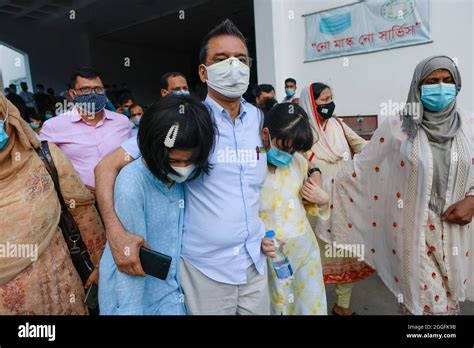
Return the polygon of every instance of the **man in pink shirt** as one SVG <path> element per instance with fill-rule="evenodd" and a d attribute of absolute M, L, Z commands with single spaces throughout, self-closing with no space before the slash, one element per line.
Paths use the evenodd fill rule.
<path fill-rule="evenodd" d="M 45 122 L 39 135 L 40 140 L 45 140 L 55 144 L 68 156 L 85 185 L 93 192 L 95 191 L 94 169 L 100 160 L 116 149 L 131 136 L 131 129 L 129 121 L 126 116 L 104 109 L 107 99 L 100 74 L 89 68 L 81 68 L 72 77 L 73 88 L 69 92 L 75 103 L 74 108 Z"/>

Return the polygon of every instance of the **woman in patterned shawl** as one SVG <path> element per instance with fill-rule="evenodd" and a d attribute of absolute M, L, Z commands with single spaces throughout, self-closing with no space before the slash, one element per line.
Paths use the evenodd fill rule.
<path fill-rule="evenodd" d="M 319 141 L 314 144 L 307 156 L 312 165 L 321 169 L 321 176 L 323 180 L 333 177 L 346 162 L 351 160 L 351 152 L 356 154 L 362 151 L 367 142 L 358 135 L 340 119 L 333 116 L 330 110 L 334 110 L 333 95 L 331 88 L 323 83 L 314 83 L 304 88 L 300 96 L 300 104 L 307 113 L 315 135 Z M 335 315 L 351 315 L 355 314 L 350 307 L 351 297 L 353 288 L 357 282 L 370 276 L 375 271 L 356 257 L 344 257 L 344 250 L 338 250 L 330 243 L 326 243 L 322 237 L 330 231 L 331 218 L 324 220 L 321 216 L 317 217 L 308 216 L 315 232 L 320 247 L 324 278 L 325 284 L 335 284 L 335 291 L 337 300 L 331 312 Z"/>
<path fill-rule="evenodd" d="M 62 232 L 58 226 L 61 208 L 52 180 L 36 150 L 41 146 L 35 134 L 22 119 L 17 109 L 0 92 L 0 315 L 12 314 L 23 315 L 40 315 L 53 314 L 86 315 L 88 311 L 84 304 L 84 289 L 81 280 L 72 263 Z M 94 205 L 94 198 L 82 183 L 70 162 L 54 144 L 50 144 L 50 150 L 58 172 L 62 194 L 71 208 L 70 210 L 79 226 L 82 237 L 87 246 L 93 263 L 97 266 L 105 243 L 105 234 Z M 94 271 L 87 284 L 98 280 L 98 271 Z"/>
<path fill-rule="evenodd" d="M 353 243 L 365 245 L 365 262 L 374 267 L 386 285 L 396 297 L 399 303 L 412 314 L 455 314 L 459 312 L 459 301 L 474 300 L 474 265 L 472 254 L 474 241 L 472 221 L 474 210 L 474 117 L 462 114 L 456 105 L 457 96 L 461 89 L 461 78 L 457 67 L 451 58 L 444 56 L 434 56 L 424 60 L 416 66 L 406 106 L 401 115 L 389 117 L 376 131 L 371 141 L 353 161 L 345 165 L 333 179 L 325 183 L 327 189 L 331 194 L 332 209 L 331 230 L 325 237 L 347 247 Z"/>

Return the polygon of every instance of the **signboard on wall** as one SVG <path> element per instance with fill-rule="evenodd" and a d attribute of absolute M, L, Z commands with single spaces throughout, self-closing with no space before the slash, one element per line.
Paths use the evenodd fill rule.
<path fill-rule="evenodd" d="M 429 30 L 429 0 L 367 0 L 315 13 L 304 15 L 306 31 L 306 61 L 311 61 L 371 52 L 425 43 L 432 42 Z"/>

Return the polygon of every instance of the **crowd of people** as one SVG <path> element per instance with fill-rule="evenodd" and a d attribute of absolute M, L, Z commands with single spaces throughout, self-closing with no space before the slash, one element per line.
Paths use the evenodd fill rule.
<path fill-rule="evenodd" d="M 352 288 L 376 271 L 408 314 L 458 314 L 460 301 L 474 300 L 473 228 L 474 202 L 474 117 L 462 113 L 455 104 L 461 89 L 461 75 L 454 61 L 446 56 L 429 57 L 417 65 L 410 86 L 407 104 L 419 105 L 387 118 L 367 142 L 336 116 L 332 87 L 317 81 L 297 92 L 297 81 L 291 78 L 284 80 L 285 98 L 278 103 L 273 85 L 260 84 L 255 91 L 255 106 L 242 97 L 249 87 L 250 61 L 244 36 L 230 20 L 225 20 L 204 37 L 199 55 L 198 75 L 207 86 L 207 97 L 202 101 L 191 94 L 185 76 L 177 71 L 162 75 L 158 100 L 150 106 L 137 104 L 129 88 L 105 85 L 100 74 L 89 67 L 76 70 L 66 92 L 59 96 L 39 85 L 33 95 L 23 83 L 20 95 L 13 84 L 0 99 L 0 245 L 34 251 L 34 255 L 2 255 L 0 266 L 0 314 L 153 315 L 247 314 L 260 315 L 355 315 L 351 307 Z M 165 255 L 171 261 L 164 278 L 153 277 L 143 263 L 142 252 L 150 249 Z M 337 303 L 328 311 L 325 284 L 336 284 Z M 284 255 L 289 262 L 290 276 L 281 277 L 276 260 Z M 59 113 L 54 105 L 64 105 L 63 100 L 72 102 L 74 107 Z M 98 289 L 98 307 L 89 302 L 91 289 Z"/>

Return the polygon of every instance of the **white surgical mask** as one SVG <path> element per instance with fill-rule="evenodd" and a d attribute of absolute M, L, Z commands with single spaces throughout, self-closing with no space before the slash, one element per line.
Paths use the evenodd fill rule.
<path fill-rule="evenodd" d="M 195 164 L 194 164 L 184 167 L 179 167 L 171 166 L 173 170 L 174 170 L 180 175 L 178 176 L 171 173 L 168 173 L 167 177 L 178 183 L 182 183 L 187 180 L 189 176 L 193 173 L 196 167 Z"/>
<path fill-rule="evenodd" d="M 189 96 L 190 94 L 190 92 L 186 90 L 179 90 L 177 91 L 172 91 L 171 90 L 170 95 L 177 96 Z"/>
<path fill-rule="evenodd" d="M 238 59 L 234 57 L 231 57 L 225 60 L 206 67 L 208 80 L 207 78 L 206 82 L 211 88 L 223 95 L 230 98 L 240 98 L 246 91 L 249 85 L 250 67 L 243 63 Z"/>
<path fill-rule="evenodd" d="M 141 116 L 132 116 L 134 117 L 130 117 L 132 118 L 130 119 L 132 123 L 136 126 L 138 126 L 141 118 Z"/>

